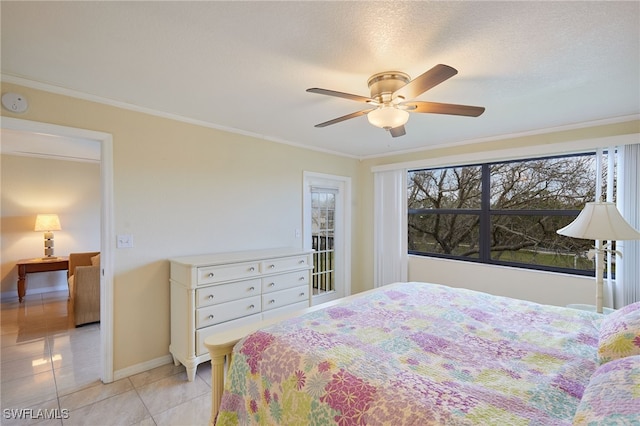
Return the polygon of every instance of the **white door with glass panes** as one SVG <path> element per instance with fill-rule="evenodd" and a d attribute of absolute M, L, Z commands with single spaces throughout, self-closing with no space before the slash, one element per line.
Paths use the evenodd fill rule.
<path fill-rule="evenodd" d="M 312 306 L 349 295 L 350 293 L 350 226 L 350 208 L 350 178 L 346 177 L 304 172 L 304 247 L 314 249 L 313 258 L 314 268 L 311 275 L 312 287 Z"/>

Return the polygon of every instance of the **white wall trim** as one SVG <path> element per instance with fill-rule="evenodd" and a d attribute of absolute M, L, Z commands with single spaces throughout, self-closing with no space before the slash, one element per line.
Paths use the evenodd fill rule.
<path fill-rule="evenodd" d="M 113 142 L 112 135 L 103 132 L 101 142 L 101 196 L 102 200 L 101 223 L 101 253 L 105 253 L 105 258 L 101 254 L 102 272 L 101 305 L 101 318 L 107 318 L 106 324 L 101 323 L 101 345 L 103 357 L 103 368 L 102 379 L 107 384 L 113 381 L 114 349 L 113 329 L 115 312 L 114 305 L 114 285 L 113 281 L 115 237 L 113 208 L 114 204 L 113 197 Z"/>
<path fill-rule="evenodd" d="M 539 156 L 575 153 L 613 146 L 632 144 L 640 142 L 640 133 L 634 133 L 600 138 L 586 139 L 550 144 L 543 144 L 507 149 L 469 153 L 423 159 L 412 161 L 373 166 L 372 172 L 406 169 L 406 170 L 430 167 L 447 166 L 466 164 L 475 164 L 488 161 L 505 161 L 539 155 Z"/>
<path fill-rule="evenodd" d="M 610 118 L 570 124 L 515 133 L 498 135 L 487 137 L 463 140 L 455 142 L 443 143 L 412 149 L 396 151 L 392 153 L 387 153 L 368 156 L 361 158 L 362 160 L 387 157 L 393 155 L 400 155 L 454 147 L 457 146 L 471 145 L 508 139 L 543 135 L 552 133 L 568 131 L 592 127 L 615 124 L 637 120 L 640 120 L 640 114 L 630 115 Z"/>
<path fill-rule="evenodd" d="M 118 380 L 159 367 L 173 362 L 172 356 L 168 353 L 167 355 L 137 364 L 121 369 L 115 371 L 113 375 L 114 376 L 113 380 Z"/>
<path fill-rule="evenodd" d="M 2 116 L 0 122 L 1 128 L 66 137 L 94 140 L 101 143 L 101 196 L 102 200 L 101 213 L 101 263 L 102 267 L 101 286 L 101 324 L 100 331 L 102 364 L 101 378 L 103 382 L 108 383 L 113 381 L 113 320 L 114 313 L 113 304 L 113 251 L 114 247 L 113 186 L 113 142 L 112 135 L 107 133 L 32 121 Z"/>
<path fill-rule="evenodd" d="M 144 107 L 79 91 L 32 80 L 10 74 L 2 73 L 0 79 L 4 82 L 23 86 L 52 93 L 98 103 L 128 110 L 165 118 L 181 122 L 243 135 L 305 149 L 353 159 L 364 160 L 412 153 L 463 145 L 468 145 L 505 139 L 544 134 L 623 122 L 640 119 L 640 114 L 596 120 L 517 133 L 493 136 L 489 137 L 463 140 L 407 150 L 402 150 L 367 156 L 358 156 L 302 144 L 287 140 L 250 132 L 205 121 Z"/>
<path fill-rule="evenodd" d="M 169 119 L 185 123 L 251 137 L 291 146 L 343 157 L 355 159 L 360 159 L 359 156 L 352 155 L 302 144 L 278 138 L 221 125 L 207 121 L 195 119 L 167 112 L 157 110 L 111 99 L 66 88 L 49 84 L 26 79 L 9 74 L 1 74 L 1 80 L 4 82 L 23 86 L 52 93 L 75 98 L 132 111 Z"/>
<path fill-rule="evenodd" d="M 52 160 L 69 161 L 79 162 L 86 163 L 91 163 L 95 164 L 100 163 L 100 160 L 89 159 L 71 156 L 60 155 L 52 154 L 42 154 L 27 152 L 2 152 L 2 155 L 21 157 L 36 158 Z"/>

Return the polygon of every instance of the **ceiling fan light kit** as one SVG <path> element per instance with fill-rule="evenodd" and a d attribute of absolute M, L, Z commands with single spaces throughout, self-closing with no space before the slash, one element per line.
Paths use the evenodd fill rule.
<path fill-rule="evenodd" d="M 486 108 L 474 106 L 418 101 L 410 100 L 457 74 L 457 70 L 447 65 L 439 64 L 413 80 L 406 74 L 398 71 L 389 71 L 375 74 L 368 79 L 368 86 L 370 90 L 370 98 L 358 95 L 318 88 L 309 88 L 307 92 L 333 96 L 368 104 L 371 108 L 359 111 L 318 124 L 314 127 L 324 127 L 366 114 L 370 124 L 388 130 L 393 138 L 406 134 L 404 126 L 409 118 L 409 112 L 455 115 L 476 117 L 482 114 Z"/>
<path fill-rule="evenodd" d="M 394 106 L 381 106 L 368 113 L 367 116 L 369 123 L 375 126 L 388 130 L 405 125 L 409 118 L 409 112 L 398 108 Z"/>
<path fill-rule="evenodd" d="M 370 88 L 371 98 L 374 102 L 368 103 L 378 107 L 366 114 L 370 124 L 388 130 L 402 126 L 409 120 L 409 114 L 406 110 L 398 108 L 398 104 L 405 99 L 401 96 L 392 96 L 396 91 L 410 82 L 410 78 L 407 74 L 396 71 L 377 73 L 368 79 L 368 87 Z"/>

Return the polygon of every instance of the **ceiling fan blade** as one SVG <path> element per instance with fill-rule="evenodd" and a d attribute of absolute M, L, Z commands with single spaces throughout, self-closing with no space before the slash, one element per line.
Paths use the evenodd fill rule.
<path fill-rule="evenodd" d="M 457 74 L 457 70 L 449 66 L 441 64 L 439 64 L 424 73 L 397 90 L 393 93 L 392 98 L 400 96 L 406 100 L 410 100 L 415 98 L 423 93 Z"/>
<path fill-rule="evenodd" d="M 314 126 L 315 127 L 319 128 L 324 127 L 338 123 L 349 119 L 358 117 L 366 114 L 375 109 L 376 108 L 372 108 L 372 109 L 363 110 L 356 112 L 340 117 L 321 123 Z"/>
<path fill-rule="evenodd" d="M 326 89 L 316 88 L 310 88 L 305 91 L 312 93 L 314 93 L 331 96 L 343 98 L 359 102 L 368 103 L 372 102 L 376 102 L 372 99 L 367 97 L 336 91 Z"/>
<path fill-rule="evenodd" d="M 404 125 L 402 125 L 397 127 L 396 127 L 389 130 L 392 137 L 397 137 L 402 136 L 406 134 L 406 131 Z"/>
<path fill-rule="evenodd" d="M 484 107 L 473 106 L 442 103 L 418 101 L 413 101 L 402 104 L 411 107 L 410 112 L 427 113 L 443 114 L 476 117 L 480 116 L 485 111 Z"/>

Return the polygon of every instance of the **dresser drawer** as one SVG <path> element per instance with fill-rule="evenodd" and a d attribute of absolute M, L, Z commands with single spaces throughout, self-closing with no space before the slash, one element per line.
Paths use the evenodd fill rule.
<path fill-rule="evenodd" d="M 258 262 L 249 262 L 245 263 L 226 265 L 203 267 L 198 268 L 198 286 L 206 284 L 245 278 L 249 278 L 260 275 Z"/>
<path fill-rule="evenodd" d="M 207 338 L 212 335 L 246 325 L 258 322 L 261 320 L 261 313 L 247 316 L 227 322 L 196 330 L 195 335 L 195 339 L 196 347 L 195 351 L 197 356 L 209 353 L 204 343 Z"/>
<path fill-rule="evenodd" d="M 297 311 L 301 311 L 304 309 L 309 308 L 309 300 L 304 300 L 306 301 L 296 303 L 278 308 L 273 309 L 263 312 L 262 317 L 263 320 L 268 320 L 276 318 L 293 313 Z"/>
<path fill-rule="evenodd" d="M 308 267 L 312 267 L 309 264 L 309 256 L 305 255 L 295 256 L 268 260 L 261 262 L 261 269 L 262 273 L 276 273 L 284 271 Z"/>
<path fill-rule="evenodd" d="M 225 284 L 213 285 L 203 288 L 196 289 L 196 307 L 198 308 L 227 302 L 251 296 L 260 295 L 261 283 L 261 279 L 257 278 L 256 279 L 231 283 Z"/>
<path fill-rule="evenodd" d="M 227 321 L 260 312 L 261 310 L 261 296 L 250 297 L 202 308 L 196 310 L 196 328 L 201 328 Z"/>
<path fill-rule="evenodd" d="M 307 270 L 300 271 L 266 277 L 262 279 L 262 293 L 268 293 L 287 289 L 309 283 L 309 271 Z"/>
<path fill-rule="evenodd" d="M 287 289 L 262 295 L 262 310 L 265 311 L 281 307 L 290 304 L 309 300 L 309 285 L 302 285 L 297 287 Z"/>

